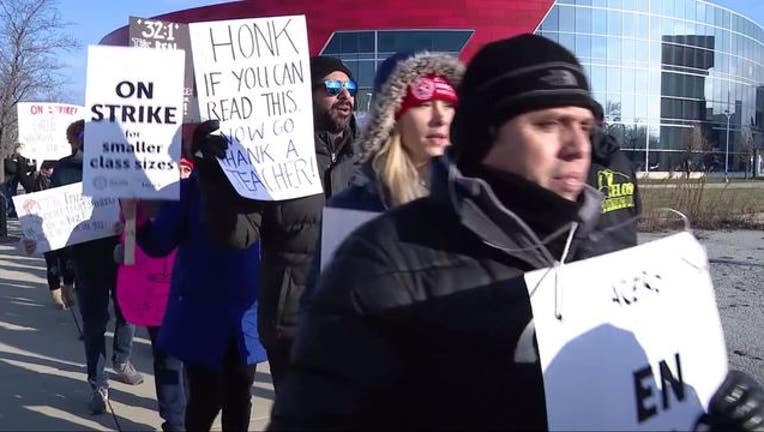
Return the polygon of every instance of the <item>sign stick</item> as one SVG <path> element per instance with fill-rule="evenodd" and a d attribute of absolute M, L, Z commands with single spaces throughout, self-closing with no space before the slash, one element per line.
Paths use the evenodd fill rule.
<path fill-rule="evenodd" d="M 128 200 L 123 204 L 125 207 L 123 211 L 125 216 L 125 233 L 124 254 L 123 265 L 135 265 L 135 253 L 136 231 L 136 200 Z"/>

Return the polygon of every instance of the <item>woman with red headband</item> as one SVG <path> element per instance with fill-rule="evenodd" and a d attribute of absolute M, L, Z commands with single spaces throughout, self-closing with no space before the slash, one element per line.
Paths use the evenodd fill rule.
<path fill-rule="evenodd" d="M 456 58 L 446 55 L 423 52 L 415 54 L 399 53 L 389 58 L 380 65 L 375 80 L 374 102 L 357 145 L 362 152 L 361 166 L 350 187 L 330 200 L 328 206 L 332 207 L 381 212 L 427 195 L 430 159 L 441 155 L 450 143 L 449 130 L 457 99 L 455 88 L 460 82 L 464 67 Z"/>

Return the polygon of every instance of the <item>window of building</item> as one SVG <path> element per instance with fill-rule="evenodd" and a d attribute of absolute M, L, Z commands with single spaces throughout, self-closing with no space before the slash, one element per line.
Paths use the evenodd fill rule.
<path fill-rule="evenodd" d="M 617 65 L 621 63 L 621 39 L 617 37 L 611 37 L 607 39 L 607 58 L 608 64 L 613 65 Z"/>
<path fill-rule="evenodd" d="M 629 68 L 624 68 L 621 72 L 621 77 L 622 81 L 621 86 L 621 90 L 626 94 L 631 94 L 638 93 L 635 88 L 635 69 Z"/>
<path fill-rule="evenodd" d="M 606 67 L 602 66 L 593 65 L 591 75 L 591 84 L 593 92 L 605 92 L 607 87 L 607 78 Z"/>
<path fill-rule="evenodd" d="M 606 62 L 607 54 L 607 38 L 602 36 L 592 36 L 592 61 Z"/>
<path fill-rule="evenodd" d="M 563 6 L 559 6 L 559 31 L 564 32 L 575 32 L 575 11 L 574 7 Z"/>
<path fill-rule="evenodd" d="M 560 6 L 554 6 L 549 12 L 543 22 L 541 26 L 541 30 L 545 31 L 553 31 L 555 32 L 559 30 L 559 12 Z"/>
<path fill-rule="evenodd" d="M 592 9 L 592 33 L 596 34 L 607 35 L 607 11 L 600 9 Z"/>
<path fill-rule="evenodd" d="M 575 8 L 575 31 L 578 33 L 592 33 L 592 8 L 580 8 Z"/>
<path fill-rule="evenodd" d="M 648 39 L 649 35 L 649 20 L 647 15 L 636 15 L 636 37 L 642 39 Z"/>
<path fill-rule="evenodd" d="M 616 36 L 621 35 L 623 31 L 622 26 L 622 13 L 617 11 L 607 11 L 607 30 L 609 35 L 614 35 Z"/>
<path fill-rule="evenodd" d="M 633 94 L 627 94 L 625 93 L 621 95 L 621 117 L 622 121 L 629 123 L 633 123 L 635 116 L 635 111 L 634 107 L 635 97 Z"/>
<path fill-rule="evenodd" d="M 705 23 L 710 26 L 716 25 L 715 24 L 715 8 L 711 5 L 706 4 L 705 9 Z"/>
<path fill-rule="evenodd" d="M 612 93 L 621 92 L 621 69 L 618 67 L 607 67 L 607 92 Z"/>
<path fill-rule="evenodd" d="M 559 38 L 559 43 L 570 51 L 575 53 L 575 36 L 574 34 L 570 34 L 560 33 Z"/>
<path fill-rule="evenodd" d="M 663 0 L 662 3 L 662 8 L 661 13 L 666 16 L 673 16 L 674 14 L 674 0 Z"/>
<path fill-rule="evenodd" d="M 635 46 L 636 42 L 632 39 L 622 39 L 622 60 L 623 64 L 628 65 L 633 65 L 635 62 Z"/>
<path fill-rule="evenodd" d="M 623 30 L 622 35 L 626 37 L 636 37 L 636 15 L 629 13 L 623 13 Z"/>
<path fill-rule="evenodd" d="M 591 41 L 591 37 L 588 35 L 577 34 L 576 37 L 575 47 L 576 45 L 575 53 L 580 59 L 587 60 L 591 59 L 592 52 Z"/>

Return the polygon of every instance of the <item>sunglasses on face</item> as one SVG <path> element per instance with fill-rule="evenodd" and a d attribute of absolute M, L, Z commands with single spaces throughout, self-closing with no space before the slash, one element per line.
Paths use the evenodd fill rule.
<path fill-rule="evenodd" d="M 347 90 L 352 97 L 356 95 L 358 88 L 356 82 L 352 80 L 344 81 L 334 79 L 324 80 L 324 84 L 326 92 L 329 96 L 336 96 L 341 93 L 343 88 L 347 89 Z"/>

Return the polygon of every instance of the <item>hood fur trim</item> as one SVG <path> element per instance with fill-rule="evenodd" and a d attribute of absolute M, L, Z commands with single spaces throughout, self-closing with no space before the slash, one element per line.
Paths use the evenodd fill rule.
<path fill-rule="evenodd" d="M 443 75 L 455 89 L 461 82 L 464 71 L 464 66 L 457 58 L 444 54 L 425 52 L 421 52 L 398 63 L 379 93 L 374 96 L 374 102 L 367 118 L 365 125 L 357 142 L 357 146 L 361 154 L 360 161 L 368 161 L 376 154 L 389 137 L 395 125 L 395 114 L 400 107 L 407 91 L 408 85 L 418 77 L 433 74 Z"/>

